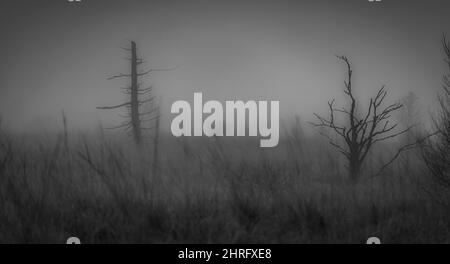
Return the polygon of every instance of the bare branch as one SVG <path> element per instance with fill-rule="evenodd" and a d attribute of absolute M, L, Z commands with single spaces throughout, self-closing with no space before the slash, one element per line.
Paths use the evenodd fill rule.
<path fill-rule="evenodd" d="M 120 74 L 118 75 L 117 75 L 107 78 L 107 80 L 111 80 L 119 78 L 131 77 L 131 75 L 129 74 Z"/>
<path fill-rule="evenodd" d="M 143 76 L 149 74 L 153 72 L 159 72 L 168 71 L 172 71 L 178 68 L 178 66 L 175 66 L 177 67 L 162 69 L 151 69 L 141 73 L 136 74 L 139 76 Z"/>
<path fill-rule="evenodd" d="M 112 130 L 124 128 L 131 128 L 132 124 L 129 122 L 124 122 L 126 123 L 122 123 L 122 125 L 114 127 L 107 128 L 105 129 Z"/>
<path fill-rule="evenodd" d="M 374 144 L 374 143 L 382 141 L 393 138 L 403 134 L 409 131 L 414 127 L 412 126 L 411 126 L 407 128 L 391 135 L 380 138 L 373 140 L 372 144 Z M 397 126 L 396 124 L 394 127 L 394 129 L 396 125 Z M 388 129 L 387 131 L 389 132 Z"/>
<path fill-rule="evenodd" d="M 131 103 L 129 102 L 126 103 L 114 106 L 98 107 L 97 108 L 97 109 L 102 110 L 107 110 L 120 108 L 122 107 L 131 105 Z"/>
<path fill-rule="evenodd" d="M 407 144 L 399 148 L 393 157 L 380 168 L 377 173 L 376 173 L 371 176 L 372 178 L 381 175 L 382 172 L 389 166 L 404 152 L 415 148 L 419 146 L 429 138 L 436 135 L 436 133 L 433 133 L 415 141 L 415 142 Z"/>

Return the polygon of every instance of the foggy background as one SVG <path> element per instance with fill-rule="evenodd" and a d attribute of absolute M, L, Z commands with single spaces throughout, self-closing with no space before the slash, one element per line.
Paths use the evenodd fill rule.
<path fill-rule="evenodd" d="M 177 100 L 193 101 L 193 92 L 203 92 L 204 100 L 280 100 L 281 118 L 289 118 L 298 113 L 303 121 L 311 121 L 313 112 L 324 112 L 328 99 L 337 98 L 340 105 L 343 101 L 343 82 L 346 77 L 345 68 L 334 55 L 347 55 L 354 66 L 355 94 L 362 99 L 373 96 L 381 85 L 386 84 L 390 94 L 389 102 L 399 99 L 411 91 L 419 97 L 423 112 L 430 110 L 435 102 L 445 67 L 441 46 L 442 33 L 449 31 L 450 19 L 448 13 L 449 1 L 412 1 L 384 0 L 380 3 L 371 3 L 365 0 L 324 1 L 152 1 L 84 0 L 80 3 L 71 3 L 65 0 L 13 1 L 0 1 L 0 113 L 4 126 L 16 131 L 52 131 L 61 127 L 61 110 L 66 112 L 70 128 L 80 130 L 95 129 L 100 122 L 106 127 L 120 123 L 119 111 L 98 111 L 95 107 L 122 103 L 126 99 L 119 88 L 126 85 L 126 80 L 107 81 L 108 76 L 128 72 L 127 53 L 119 48 L 129 46 L 129 39 L 137 42 L 140 56 L 148 62 L 143 68 L 165 68 L 179 66 L 175 71 L 156 73 L 143 79 L 146 84 L 153 85 L 162 103 L 162 131 L 170 131 L 170 105 Z"/>

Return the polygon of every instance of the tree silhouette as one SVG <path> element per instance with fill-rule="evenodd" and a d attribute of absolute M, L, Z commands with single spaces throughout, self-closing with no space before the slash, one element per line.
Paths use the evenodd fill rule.
<path fill-rule="evenodd" d="M 108 80 L 112 80 L 120 78 L 128 78 L 130 81 L 130 86 L 124 88 L 124 93 L 130 96 L 129 101 L 118 105 L 113 106 L 97 107 L 97 109 L 108 110 L 122 108 L 126 108 L 127 110 L 126 121 L 116 127 L 108 128 L 111 129 L 124 129 L 133 134 L 134 141 L 139 145 L 141 143 L 142 133 L 142 129 L 150 129 L 150 128 L 142 126 L 142 122 L 158 120 L 159 118 L 159 111 L 157 107 L 155 107 L 145 112 L 143 109 L 143 105 L 147 103 L 154 103 L 154 98 L 151 94 L 153 87 L 142 88 L 139 82 L 139 78 L 158 71 L 169 71 L 173 69 L 152 69 L 140 72 L 138 68 L 144 63 L 143 59 L 137 57 L 137 47 L 135 42 L 131 40 L 131 48 L 122 48 L 125 50 L 130 52 L 132 58 L 129 58 L 131 71 L 129 74 L 121 74 L 110 77 Z M 147 99 L 143 99 L 141 98 L 147 95 Z M 145 116 L 148 119 L 144 119 Z"/>
<path fill-rule="evenodd" d="M 443 46 L 446 58 L 444 59 L 448 67 L 448 71 L 443 78 L 443 93 L 439 98 L 439 111 L 436 117 L 433 118 L 436 137 L 434 141 L 430 141 L 423 149 L 422 155 L 424 159 L 425 163 L 431 174 L 433 182 L 436 188 L 432 195 L 440 201 L 438 202 L 443 202 L 447 205 L 449 204 L 450 176 L 450 44 L 444 34 L 443 41 Z"/>
<path fill-rule="evenodd" d="M 375 97 L 370 99 L 369 107 L 367 111 L 364 115 L 359 115 L 358 107 L 358 103 L 354 96 L 352 84 L 352 79 L 353 71 L 350 63 L 347 57 L 341 55 L 337 57 L 346 64 L 348 77 L 345 83 L 345 88 L 344 92 L 349 100 L 350 106 L 346 108 L 335 108 L 333 100 L 328 103 L 330 115 L 328 119 L 315 113 L 318 123 L 311 123 L 318 127 L 329 128 L 343 140 L 343 144 L 322 133 L 326 137 L 329 139 L 329 143 L 345 156 L 348 162 L 347 167 L 351 181 L 358 181 L 363 163 L 372 147 L 376 143 L 390 139 L 405 133 L 411 129 L 411 126 L 401 130 L 397 128 L 399 124 L 391 124 L 391 115 L 404 106 L 400 103 L 395 103 L 384 107 L 383 104 L 387 96 L 387 92 L 384 85 L 379 89 Z M 343 124 L 338 124 L 336 119 L 338 114 L 342 114 L 347 122 Z M 398 157 L 399 153 L 412 145 L 406 145 L 400 149 L 394 158 Z M 388 164 L 392 163 L 392 159 Z"/>

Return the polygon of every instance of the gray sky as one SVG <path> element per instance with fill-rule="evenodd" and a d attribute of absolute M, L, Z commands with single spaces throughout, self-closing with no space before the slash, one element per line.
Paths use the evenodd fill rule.
<path fill-rule="evenodd" d="M 441 46 L 442 33 L 450 31 L 450 1 L 412 1 L 384 0 L 380 3 L 371 3 L 365 0 L 234 1 L 194 1 L 84 0 L 80 3 L 70 3 L 65 0 L 1 0 L 0 5 L 0 114 L 8 127 L 18 131 L 59 128 L 61 111 L 65 109 L 72 129 L 93 129 L 100 120 L 106 127 L 120 123 L 119 112 L 100 112 L 95 107 L 120 103 L 125 99 L 119 89 L 125 82 L 105 80 L 110 76 L 127 70 L 126 53 L 119 47 L 125 47 L 130 39 L 137 41 L 140 55 L 148 61 L 148 67 L 180 67 L 174 71 L 154 74 L 144 82 L 153 85 L 161 98 L 164 129 L 169 131 L 170 105 L 179 99 L 192 101 L 194 92 L 203 92 L 205 99 L 228 100 L 279 100 L 282 118 L 298 113 L 304 121 L 312 121 L 312 113 L 326 110 L 328 100 L 335 97 L 341 102 L 345 68 L 334 56 L 340 54 L 348 56 L 353 64 L 355 77 L 355 92 L 360 99 L 373 95 L 381 85 L 387 84 L 391 102 L 413 90 L 421 100 L 425 112 L 433 106 L 445 68 Z"/>

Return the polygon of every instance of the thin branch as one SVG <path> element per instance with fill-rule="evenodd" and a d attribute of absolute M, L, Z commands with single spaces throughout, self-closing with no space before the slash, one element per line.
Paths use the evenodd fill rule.
<path fill-rule="evenodd" d="M 407 144 L 399 148 L 394 156 L 378 170 L 378 172 L 372 175 L 371 178 L 377 177 L 378 176 L 389 166 L 404 152 L 415 148 L 420 145 L 429 138 L 433 136 L 437 135 L 437 133 L 433 133 L 415 141 L 415 142 Z"/>
<path fill-rule="evenodd" d="M 393 138 L 403 134 L 406 133 L 411 130 L 414 126 L 409 126 L 409 127 L 405 129 L 391 135 L 376 139 L 373 140 L 372 144 L 374 144 L 374 143 L 382 141 Z M 396 124 L 394 127 L 394 129 L 396 125 L 397 126 Z"/>
<path fill-rule="evenodd" d="M 172 71 L 178 68 L 178 66 L 175 66 L 177 67 L 162 69 L 151 69 L 141 73 L 136 74 L 139 76 L 143 76 L 149 74 L 153 72 L 171 71 Z"/>
<path fill-rule="evenodd" d="M 113 130 L 117 129 L 126 128 L 128 129 L 131 128 L 132 124 L 129 122 L 125 122 L 127 123 L 123 123 L 122 125 L 114 127 L 106 128 L 108 130 Z"/>
<path fill-rule="evenodd" d="M 119 105 L 113 106 L 100 107 L 97 107 L 97 109 L 102 110 L 107 110 L 120 108 L 122 107 L 131 105 L 131 103 L 129 102 Z"/>
<path fill-rule="evenodd" d="M 126 78 L 131 77 L 131 74 L 119 74 L 108 78 L 106 79 L 108 80 L 112 80 L 114 79 L 128 77 Z"/>

